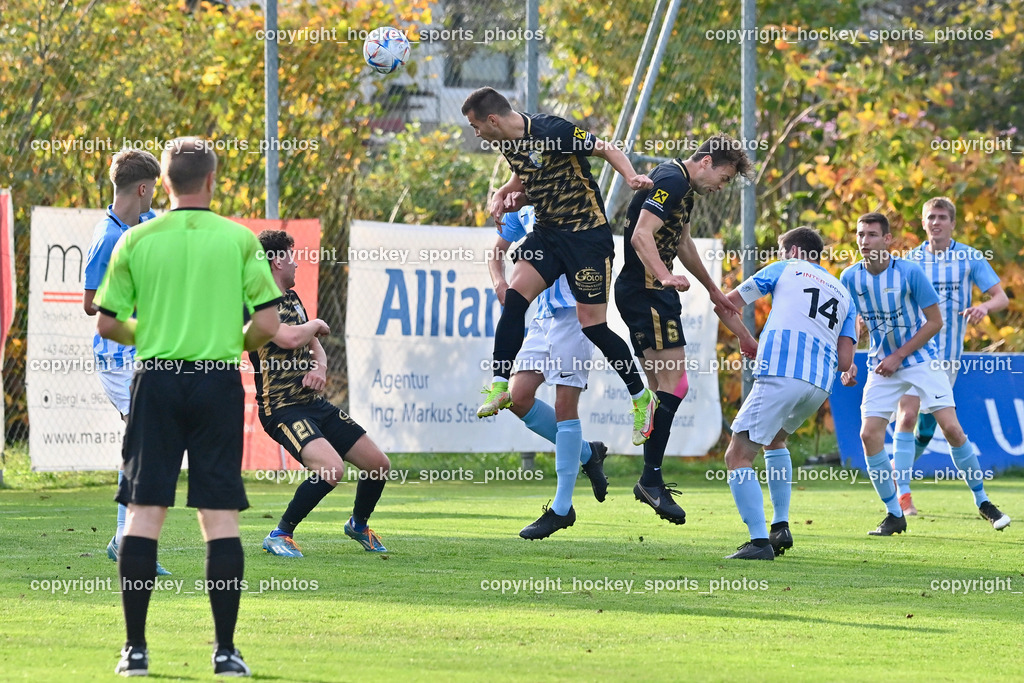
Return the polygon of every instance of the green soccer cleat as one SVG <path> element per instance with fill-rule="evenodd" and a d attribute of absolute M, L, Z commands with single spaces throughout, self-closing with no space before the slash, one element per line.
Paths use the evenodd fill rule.
<path fill-rule="evenodd" d="M 351 519 L 344 525 L 344 533 L 361 544 L 366 551 L 371 552 L 385 553 L 387 550 L 375 532 L 368 527 L 362 532 L 358 532 L 353 528 Z"/>
<path fill-rule="evenodd" d="M 485 388 L 480 392 L 486 395 L 486 399 L 482 405 L 478 408 L 477 414 L 478 418 L 483 418 L 492 416 L 497 414 L 500 410 L 508 408 L 513 405 L 511 395 L 508 390 L 508 382 L 494 382 L 489 389 Z"/>
<path fill-rule="evenodd" d="M 648 440 L 653 429 L 654 415 L 659 403 L 657 396 L 649 388 L 645 388 L 644 392 L 639 399 L 633 400 L 633 430 L 632 443 L 637 446 L 642 445 Z"/>
<path fill-rule="evenodd" d="M 282 535 L 276 536 L 268 535 L 263 541 L 262 547 L 264 551 L 274 555 L 282 557 L 299 558 L 304 557 L 299 547 L 290 535 Z"/>

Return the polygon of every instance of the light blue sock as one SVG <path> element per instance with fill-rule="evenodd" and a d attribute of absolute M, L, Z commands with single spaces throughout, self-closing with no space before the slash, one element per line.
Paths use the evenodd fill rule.
<path fill-rule="evenodd" d="M 553 407 L 540 400 L 535 399 L 534 403 L 531 409 L 522 419 L 527 428 L 553 444 L 556 443 L 557 430 L 556 415 Z M 587 463 L 592 455 L 590 444 L 586 441 L 582 441 L 579 460 L 581 464 Z"/>
<path fill-rule="evenodd" d="M 746 467 L 730 471 L 728 475 L 728 482 L 737 508 L 743 521 L 748 527 L 751 540 L 768 538 L 768 532 L 763 505 L 763 496 L 760 485 L 752 468 Z"/>
<path fill-rule="evenodd" d="M 867 457 L 867 464 L 869 477 L 877 493 L 889 512 L 897 517 L 902 517 L 903 513 L 898 501 L 897 491 L 893 479 L 893 469 L 888 454 L 883 450 L 877 454 Z"/>
<path fill-rule="evenodd" d="M 527 428 L 553 444 L 555 443 L 557 431 L 557 426 L 555 412 L 553 407 L 540 400 L 535 400 L 533 405 L 526 415 L 522 419 Z"/>
<path fill-rule="evenodd" d="M 949 448 L 954 463 L 964 478 L 974 497 L 975 505 L 979 506 L 989 500 L 983 485 L 985 473 L 980 467 L 977 455 L 974 454 L 973 446 L 968 439 L 962 446 Z"/>
<path fill-rule="evenodd" d="M 123 537 L 126 520 L 127 510 L 126 506 L 119 503 L 117 507 L 117 523 L 115 535 L 115 543 L 119 545 Z M 120 484 L 123 479 L 123 470 L 118 470 L 118 484 Z"/>
<path fill-rule="evenodd" d="M 915 456 L 915 439 L 913 434 L 909 432 L 896 432 L 894 436 L 894 452 L 893 456 L 894 474 L 894 479 L 900 495 L 911 493 L 910 483 L 912 479 L 912 473 Z"/>
<path fill-rule="evenodd" d="M 566 515 L 572 505 L 572 496 L 579 468 L 579 456 L 582 439 L 582 429 L 580 419 L 562 421 L 557 423 L 557 434 L 555 442 L 555 466 L 557 478 L 555 497 L 550 507 L 556 514 Z"/>
<path fill-rule="evenodd" d="M 773 508 L 773 515 L 772 524 L 783 522 L 788 522 L 792 482 L 792 465 L 790 451 L 785 447 L 780 449 L 770 450 L 765 450 L 765 463 L 768 480 L 768 487 Z"/>

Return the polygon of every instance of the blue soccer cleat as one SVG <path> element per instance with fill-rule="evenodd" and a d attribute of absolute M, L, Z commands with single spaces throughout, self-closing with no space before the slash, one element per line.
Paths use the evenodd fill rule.
<path fill-rule="evenodd" d="M 374 531 L 368 527 L 362 532 L 358 532 L 353 528 L 351 519 L 344 525 L 344 531 L 346 535 L 360 543 L 366 551 L 382 553 L 387 552 L 386 548 L 382 543 L 380 539 Z"/>
<path fill-rule="evenodd" d="M 262 547 L 264 551 L 277 556 L 284 557 L 301 558 L 303 555 L 299 547 L 290 535 L 280 535 L 278 536 L 268 535 L 263 541 Z"/>

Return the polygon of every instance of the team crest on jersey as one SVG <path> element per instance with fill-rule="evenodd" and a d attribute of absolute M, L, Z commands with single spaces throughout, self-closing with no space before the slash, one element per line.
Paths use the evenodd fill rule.
<path fill-rule="evenodd" d="M 534 167 L 539 168 L 543 167 L 543 158 L 542 154 L 538 151 L 531 151 L 528 156 L 530 162 Z"/>
<path fill-rule="evenodd" d="M 651 198 L 651 201 L 660 205 L 663 205 L 666 200 L 668 199 L 669 195 L 667 191 L 663 189 L 657 189 Z"/>

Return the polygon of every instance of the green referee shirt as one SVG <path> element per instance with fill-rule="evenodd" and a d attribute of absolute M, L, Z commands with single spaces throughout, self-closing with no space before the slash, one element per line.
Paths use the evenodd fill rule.
<path fill-rule="evenodd" d="M 137 359 L 237 361 L 244 348 L 243 308 L 251 312 L 275 305 L 281 296 L 259 241 L 250 230 L 209 210 L 199 209 L 177 209 L 126 231 L 116 244 L 104 279 L 93 300 L 100 311 L 125 322 L 137 311 L 136 343 Z"/>

